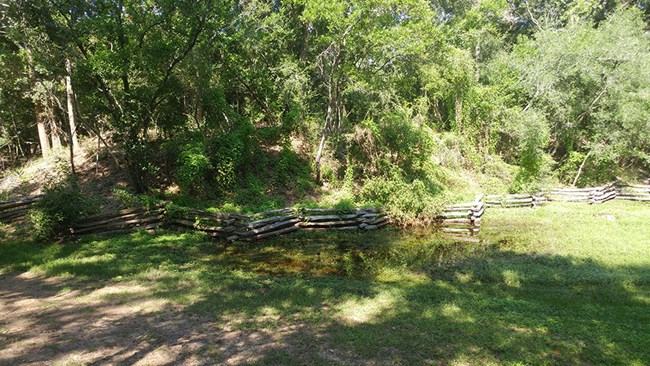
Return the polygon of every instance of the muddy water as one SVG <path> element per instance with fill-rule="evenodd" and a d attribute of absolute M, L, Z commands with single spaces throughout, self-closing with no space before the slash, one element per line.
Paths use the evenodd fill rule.
<path fill-rule="evenodd" d="M 232 267 L 246 269 L 268 274 L 294 274 L 314 276 L 325 276 L 329 275 L 363 277 L 370 277 L 382 268 L 406 268 L 424 271 L 452 263 L 483 248 L 483 244 L 442 237 L 436 233 L 429 230 L 407 231 L 387 229 L 365 233 L 341 233 L 335 232 L 313 233 L 299 233 L 274 240 L 254 243 L 235 243 L 227 246 L 220 255 L 220 259 L 226 262 Z"/>

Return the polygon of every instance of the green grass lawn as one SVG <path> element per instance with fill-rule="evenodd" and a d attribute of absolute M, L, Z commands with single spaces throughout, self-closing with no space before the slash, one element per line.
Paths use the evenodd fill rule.
<path fill-rule="evenodd" d="M 111 238 L 85 238 L 72 243 L 47 245 L 7 240 L 0 245 L 0 277 L 27 270 L 49 276 L 69 276 L 73 287 L 119 282 L 139 283 L 147 288 L 146 297 L 167 299 L 189 314 L 201 314 L 220 324 L 245 329 L 285 330 L 294 325 L 299 331 L 283 333 L 285 347 L 262 355 L 261 364 L 493 364 L 650 365 L 650 205 L 616 201 L 597 206 L 552 203 L 539 209 L 488 209 L 484 218 L 481 244 L 458 243 L 425 233 L 405 233 L 387 230 L 368 234 L 297 234 L 273 241 L 251 244 L 237 243 L 228 245 L 210 242 L 200 235 L 165 232 L 154 235 L 143 233 Z"/>

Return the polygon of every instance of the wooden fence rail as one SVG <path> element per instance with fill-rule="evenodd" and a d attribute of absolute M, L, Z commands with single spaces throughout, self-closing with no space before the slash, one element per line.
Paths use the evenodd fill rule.
<path fill-rule="evenodd" d="M 485 211 L 485 204 L 481 193 L 472 202 L 453 204 L 445 206 L 442 213 L 438 218 L 441 230 L 446 233 L 475 236 L 479 234 L 481 223 L 481 219 Z"/>
<path fill-rule="evenodd" d="M 41 195 L 34 196 L 28 196 L 0 202 L 0 223 L 8 224 L 16 222 L 23 219 L 26 216 L 33 205 L 35 203 L 41 198 Z"/>
<path fill-rule="evenodd" d="M 618 184 L 618 192 L 616 198 L 620 199 L 637 201 L 641 201 L 650 202 L 650 185 L 638 185 L 622 184 Z"/>
<path fill-rule="evenodd" d="M 380 209 L 374 208 L 368 208 L 349 210 L 327 209 L 302 209 L 288 208 L 263 212 L 250 215 L 246 215 L 215 213 L 197 210 L 167 212 L 162 206 L 149 210 L 143 208 L 123 210 L 115 213 L 96 215 L 85 218 L 70 229 L 70 234 L 77 235 L 166 227 L 205 232 L 210 234 L 213 238 L 226 239 L 230 241 L 237 240 L 253 241 L 286 234 L 299 230 L 372 230 L 387 225 L 389 217 Z"/>

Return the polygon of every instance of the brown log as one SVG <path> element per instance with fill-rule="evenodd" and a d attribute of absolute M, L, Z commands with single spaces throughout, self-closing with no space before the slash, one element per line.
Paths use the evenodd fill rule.
<path fill-rule="evenodd" d="M 139 207 L 135 208 L 130 208 L 121 210 L 114 212 L 103 213 L 87 216 L 80 219 L 82 223 L 100 220 L 107 218 L 111 218 L 119 216 L 131 214 L 136 213 L 146 213 L 147 209 L 143 207 Z"/>
<path fill-rule="evenodd" d="M 354 219 L 360 216 L 357 214 L 351 214 L 349 215 L 333 215 L 311 216 L 307 216 L 303 218 L 305 221 L 312 222 L 320 222 L 338 220 L 345 220 Z"/>
<path fill-rule="evenodd" d="M 19 207 L 25 205 L 30 205 L 34 203 L 40 199 L 43 195 L 35 195 L 33 196 L 28 196 L 2 201 L 0 201 L 0 210 L 3 210 L 15 207 Z"/>
<path fill-rule="evenodd" d="M 0 212 L 0 220 L 8 218 L 10 218 L 18 216 L 24 216 L 28 214 L 31 209 L 31 207 L 27 207 L 25 208 L 15 209 L 13 210 Z"/>
<path fill-rule="evenodd" d="M 378 229 L 382 227 L 387 225 L 388 223 L 389 222 L 385 221 L 384 222 L 372 225 L 367 225 L 364 227 L 359 227 L 360 229 L 369 230 L 373 230 Z"/>
<path fill-rule="evenodd" d="M 292 208 L 285 208 L 281 209 L 271 210 L 254 214 L 248 216 L 250 219 L 255 218 L 273 215 L 285 214 L 286 213 L 292 213 L 296 210 Z"/>
<path fill-rule="evenodd" d="M 203 217 L 221 221 L 226 220 L 247 220 L 248 216 L 238 214 L 224 213 L 214 213 L 206 211 L 198 210 L 189 210 L 179 213 L 182 215 L 187 215 Z"/>
<path fill-rule="evenodd" d="M 128 227 L 129 228 L 120 228 L 116 229 L 110 228 L 110 229 L 92 232 L 80 233 L 75 233 L 72 235 L 89 235 L 93 234 L 102 236 L 105 235 L 114 235 L 130 233 L 142 230 L 152 230 L 160 227 L 164 224 L 161 221 L 156 223 L 148 224 L 148 225 Z"/>
<path fill-rule="evenodd" d="M 295 215 L 289 215 L 287 216 L 276 216 L 265 219 L 250 222 L 243 224 L 245 227 L 250 228 L 255 228 L 268 225 L 275 222 L 295 219 L 298 217 Z"/>
<path fill-rule="evenodd" d="M 195 222 L 188 220 L 173 218 L 166 221 L 167 224 L 180 226 L 210 233 L 231 233 L 237 229 L 233 226 L 209 226 L 198 224 Z"/>
<path fill-rule="evenodd" d="M 235 232 L 235 234 L 241 237 L 247 237 L 268 232 L 273 231 L 284 228 L 288 226 L 292 226 L 300 222 L 300 219 L 293 219 L 290 220 L 274 223 L 263 227 L 242 232 Z"/>
<path fill-rule="evenodd" d="M 523 199 L 509 199 L 505 201 L 505 204 L 510 204 L 527 203 L 531 203 L 533 202 L 533 198 L 531 197 Z"/>
<path fill-rule="evenodd" d="M 388 217 L 386 216 L 371 220 L 364 220 L 361 222 L 370 225 L 377 225 L 388 221 Z"/>
<path fill-rule="evenodd" d="M 81 229 L 110 223 L 118 221 L 126 220 L 131 219 L 137 217 L 149 215 L 148 213 L 142 212 L 135 212 L 130 214 L 118 215 L 100 220 L 91 220 L 87 218 L 80 222 L 75 224 L 75 228 Z M 151 214 L 162 214 L 161 210 L 156 212 L 152 212 Z"/>
<path fill-rule="evenodd" d="M 251 237 L 247 237 L 245 240 L 253 241 L 254 240 L 259 240 L 275 236 L 283 235 L 286 234 L 299 230 L 300 227 L 297 224 L 295 225 L 284 228 L 280 230 L 272 231 L 262 234 Z"/>
<path fill-rule="evenodd" d="M 322 228 L 335 227 L 351 225 L 357 225 L 359 221 L 355 220 L 338 220 L 340 221 L 318 222 L 302 222 L 300 223 L 300 227 L 305 228 Z"/>
<path fill-rule="evenodd" d="M 76 234 L 86 233 L 96 231 L 102 231 L 106 229 L 116 229 L 134 226 L 135 225 L 149 224 L 158 222 L 162 222 L 164 215 L 155 215 L 148 217 L 140 218 L 124 221 L 114 222 L 106 224 L 101 224 L 92 226 L 88 226 L 83 228 L 78 228 L 74 227 L 70 228 L 71 233 Z"/>

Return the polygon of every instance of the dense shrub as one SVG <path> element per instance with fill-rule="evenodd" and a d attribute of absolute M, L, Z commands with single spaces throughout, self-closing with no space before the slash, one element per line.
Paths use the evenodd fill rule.
<path fill-rule="evenodd" d="M 79 218 L 96 212 L 98 207 L 97 202 L 84 196 L 79 187 L 77 179 L 71 176 L 64 180 L 53 184 L 46 188 L 44 196 L 36 203 L 34 208 L 30 213 L 30 219 L 33 226 L 35 237 L 40 240 L 47 240 L 65 234 L 66 229 L 76 222 Z"/>
<path fill-rule="evenodd" d="M 182 147 L 178 160 L 178 167 L 176 173 L 177 180 L 182 190 L 187 193 L 202 193 L 206 187 L 206 182 L 213 167 L 210 160 L 206 154 L 204 144 L 197 142 L 191 142 Z"/>
<path fill-rule="evenodd" d="M 379 177 L 368 179 L 360 192 L 360 198 L 363 203 L 383 206 L 394 219 L 405 224 L 412 224 L 416 218 L 422 223 L 432 219 L 439 213 L 442 206 L 442 202 L 438 195 L 437 188 L 431 184 L 419 179 L 409 182 L 397 176 L 392 178 L 383 177 Z"/>

